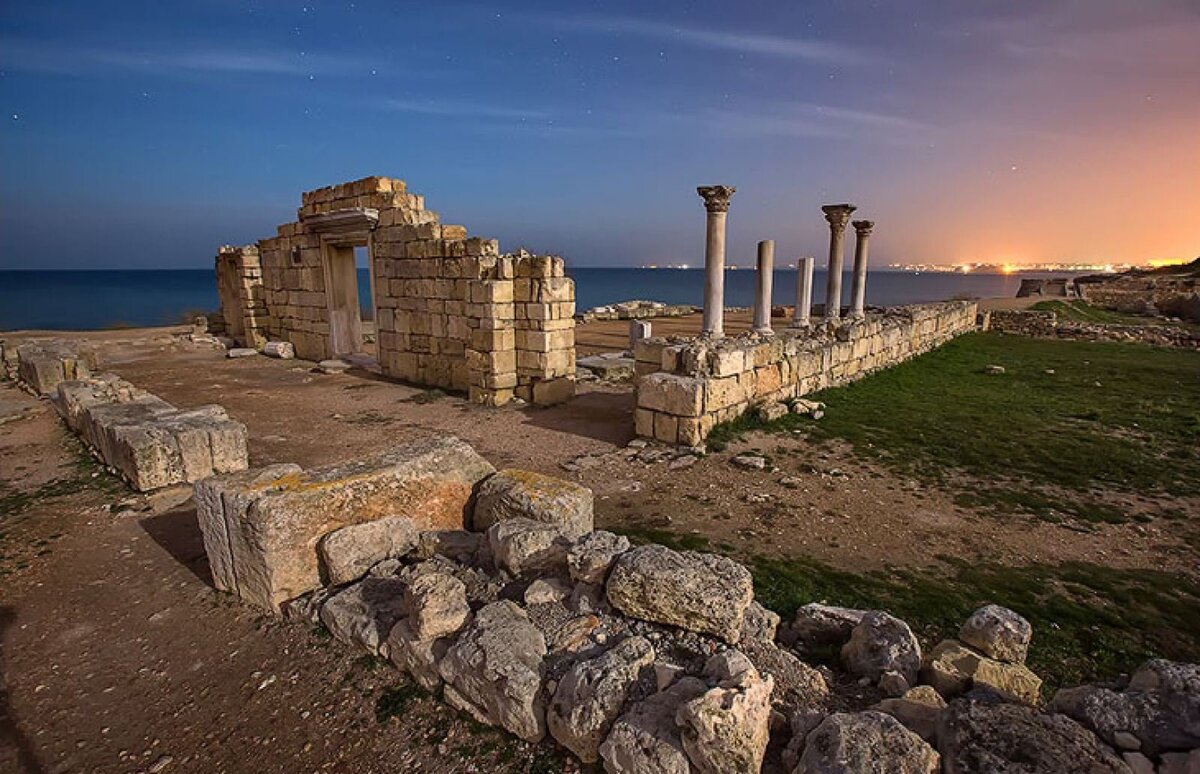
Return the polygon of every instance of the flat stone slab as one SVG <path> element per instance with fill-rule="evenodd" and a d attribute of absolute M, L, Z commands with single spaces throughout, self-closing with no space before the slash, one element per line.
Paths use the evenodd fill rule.
<path fill-rule="evenodd" d="M 592 372 L 601 379 L 614 381 L 632 379 L 635 373 L 635 362 L 633 358 L 608 354 L 603 354 L 584 357 L 577 359 L 576 363 L 579 368 L 583 368 Z"/>
<path fill-rule="evenodd" d="M 208 405 L 193 409 L 180 409 L 112 374 L 104 374 L 94 379 L 60 381 L 52 401 L 71 429 L 99 454 L 107 465 L 115 469 L 138 491 L 150 491 L 173 485 L 194 483 L 209 476 L 243 470 L 248 466 L 246 427 L 229 417 L 220 405 Z"/>
<path fill-rule="evenodd" d="M 476 483 L 496 471 L 467 444 L 452 436 L 419 441 L 348 463 L 304 471 L 296 465 L 279 465 L 206 479 L 195 486 L 198 516 L 216 588 L 231 592 L 261 607 L 277 612 L 281 603 L 323 585 L 317 545 L 326 534 L 343 527 L 394 516 L 407 517 L 421 530 L 462 530 Z"/>

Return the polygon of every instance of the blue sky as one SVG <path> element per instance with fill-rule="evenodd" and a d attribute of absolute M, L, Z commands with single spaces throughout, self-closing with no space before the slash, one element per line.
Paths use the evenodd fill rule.
<path fill-rule="evenodd" d="M 0 268 L 209 267 L 218 244 L 253 242 L 293 218 L 300 191 L 372 174 L 401 177 L 448 221 L 503 244 L 560 253 L 581 267 L 701 260 L 704 212 L 694 186 L 721 182 L 739 187 L 730 212 L 730 259 L 749 265 L 757 239 L 776 238 L 781 257 L 824 252 L 823 202 L 851 201 L 876 222 L 875 261 L 1147 260 L 1200 254 L 1200 45 L 1200 4 L 1192 0 L 1064 0 L 872 2 L 516 2 L 207 2 L 5 3 L 0 16 Z"/>

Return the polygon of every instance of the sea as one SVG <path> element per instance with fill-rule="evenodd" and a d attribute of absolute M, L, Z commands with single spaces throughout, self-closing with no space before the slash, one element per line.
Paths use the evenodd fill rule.
<path fill-rule="evenodd" d="M 178 324 L 219 307 L 213 270 L 192 270 L 0 270 L 0 331 L 29 329 L 86 330 Z M 702 306 L 704 275 L 703 269 L 570 268 L 568 274 L 576 280 L 577 311 L 627 300 L 641 299 Z M 1014 297 L 1022 278 L 1052 276 L 1034 272 L 1006 274 L 919 273 L 875 270 L 868 275 L 867 304 L 885 306 L 972 297 Z M 725 282 L 726 306 L 750 306 L 753 302 L 755 271 L 727 270 Z M 788 305 L 794 302 L 796 271 L 780 270 L 773 275 L 774 303 Z M 360 268 L 358 284 L 365 317 L 371 315 L 367 270 Z M 822 303 L 826 278 L 823 270 L 814 272 L 813 302 Z M 849 303 L 850 274 L 844 275 L 842 303 Z"/>

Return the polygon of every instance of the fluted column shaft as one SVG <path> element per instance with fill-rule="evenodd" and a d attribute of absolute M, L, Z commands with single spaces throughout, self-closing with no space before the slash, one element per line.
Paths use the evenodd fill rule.
<path fill-rule="evenodd" d="M 865 220 L 858 220 L 851 222 L 856 232 L 856 245 L 852 287 L 850 316 L 855 319 L 861 319 L 865 317 L 865 286 L 867 275 L 869 240 L 873 230 L 874 222 Z"/>
<path fill-rule="evenodd" d="M 704 186 L 696 189 L 704 200 L 707 213 L 705 263 L 706 272 L 702 335 L 712 338 L 723 337 L 725 255 L 727 213 L 731 197 L 736 189 L 728 186 Z"/>
<path fill-rule="evenodd" d="M 753 326 L 754 331 L 761 334 L 772 334 L 771 320 L 774 252 L 774 240 L 765 240 L 758 243 L 757 261 L 756 292 L 754 303 Z"/>
<path fill-rule="evenodd" d="M 825 305 L 825 321 L 834 322 L 840 319 L 840 312 L 845 228 L 853 211 L 857 208 L 848 204 L 828 205 L 822 207 L 831 232 Z"/>

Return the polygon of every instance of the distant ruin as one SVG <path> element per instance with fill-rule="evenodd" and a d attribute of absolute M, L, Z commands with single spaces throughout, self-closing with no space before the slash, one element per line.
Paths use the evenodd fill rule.
<path fill-rule="evenodd" d="M 554 404 L 574 396 L 574 286 L 560 257 L 528 254 L 500 255 L 497 241 L 468 236 L 465 226 L 441 224 L 438 214 L 425 208 L 424 197 L 408 192 L 404 181 L 383 177 L 372 177 L 303 193 L 297 221 L 279 226 L 276 235 L 249 246 L 220 248 L 216 261 L 217 283 L 226 335 L 255 350 L 274 338 L 292 343 L 297 356 L 315 361 L 365 352 L 354 248 L 366 248 L 376 331 L 375 357 L 384 375 L 412 383 L 468 393 L 472 402 L 501 406 L 515 396 L 536 404 Z"/>

